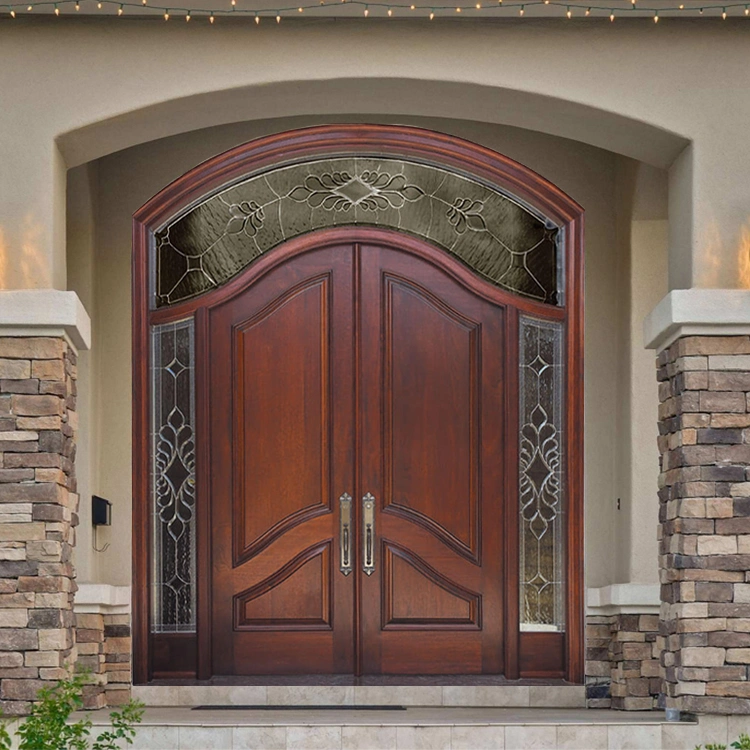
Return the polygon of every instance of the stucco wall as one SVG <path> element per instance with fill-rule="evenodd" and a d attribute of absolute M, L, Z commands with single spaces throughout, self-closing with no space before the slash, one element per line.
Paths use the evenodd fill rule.
<path fill-rule="evenodd" d="M 642 351 L 641 337 L 622 333 L 639 330 L 642 318 L 666 290 L 666 172 L 651 168 L 647 179 L 625 179 L 624 175 L 637 173 L 639 165 L 597 148 L 526 130 L 471 122 L 417 118 L 379 118 L 346 116 L 327 120 L 399 122 L 446 132 L 479 142 L 529 166 L 565 190 L 586 209 L 586 545 L 588 586 L 600 586 L 619 581 L 655 582 L 657 578 L 656 541 L 656 389 L 651 355 Z M 130 434 L 130 262 L 132 213 L 161 188 L 201 161 L 250 138 L 324 121 L 318 118 L 290 118 L 217 127 L 133 147 L 69 173 L 68 284 L 89 302 L 93 325 L 93 346 L 89 356 L 81 359 L 81 380 L 93 384 L 92 398 L 81 400 L 80 480 L 83 500 L 77 559 L 80 579 L 126 585 L 130 580 L 131 439 Z M 107 552 L 92 553 L 87 499 L 92 491 L 114 502 L 113 527 L 99 533 L 99 544 L 110 543 Z M 624 240 L 617 237 L 616 213 L 630 221 L 637 198 L 646 191 L 650 220 L 638 224 Z M 632 413 L 647 415 L 648 435 L 638 427 L 633 435 L 618 428 L 618 406 L 624 402 Z M 625 455 L 635 480 L 626 482 L 616 469 Z M 635 258 L 627 275 L 617 257 L 630 257 Z M 632 376 L 625 382 L 619 375 L 624 369 Z M 94 207 L 83 197 L 93 194 Z M 624 293 L 630 302 L 624 306 L 620 303 Z M 91 221 L 96 224 L 91 242 Z"/>

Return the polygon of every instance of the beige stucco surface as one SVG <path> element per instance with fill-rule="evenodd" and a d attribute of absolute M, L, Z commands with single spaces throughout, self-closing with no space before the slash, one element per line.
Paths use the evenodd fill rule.
<path fill-rule="evenodd" d="M 399 122 L 447 132 L 479 142 L 525 164 L 560 186 L 586 208 L 586 455 L 586 546 L 588 586 L 630 581 L 653 582 L 657 580 L 656 537 L 657 517 L 656 390 L 652 354 L 644 352 L 638 335 L 643 317 L 667 290 L 666 172 L 569 140 L 510 127 L 435 118 L 340 116 L 327 120 Z M 68 186 L 68 282 L 88 305 L 93 321 L 93 346 L 81 359 L 81 378 L 92 393 L 82 399 L 79 474 L 83 503 L 77 562 L 81 580 L 123 584 L 130 582 L 131 439 L 130 434 L 130 263 L 132 214 L 158 190 L 206 158 L 258 136 L 320 122 L 321 118 L 308 117 L 229 125 L 168 138 L 122 151 L 71 171 Z M 113 527 L 100 531 L 98 545 L 111 544 L 105 553 L 92 552 L 87 501 L 92 491 L 114 501 Z M 623 418 L 634 425 L 630 430 L 623 428 Z M 633 228 L 618 233 L 618 224 Z"/>
<path fill-rule="evenodd" d="M 65 168 L 141 142 L 209 125 L 292 114 L 377 113 L 451 117 L 513 125 L 571 138 L 670 169 L 670 273 L 672 286 L 738 287 L 738 260 L 748 219 L 750 142 L 745 135 L 750 114 L 746 72 L 750 61 L 747 20 L 671 19 L 657 25 L 640 18 L 609 23 L 606 19 L 473 21 L 325 20 L 280 24 L 193 24 L 92 18 L 4 19 L 0 23 L 0 133 L 0 286 L 65 288 Z"/>

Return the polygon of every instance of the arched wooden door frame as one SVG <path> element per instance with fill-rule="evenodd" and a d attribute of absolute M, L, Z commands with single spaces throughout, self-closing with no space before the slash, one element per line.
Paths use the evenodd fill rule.
<path fill-rule="evenodd" d="M 157 677 L 152 667 L 150 571 L 151 553 L 149 470 L 149 326 L 195 315 L 197 343 L 206 345 L 207 310 L 240 292 L 288 257 L 339 241 L 380 241 L 426 258 L 478 295 L 512 309 L 564 322 L 566 330 L 566 438 L 565 587 L 566 618 L 564 678 L 573 683 L 582 683 L 585 648 L 583 548 L 583 209 L 557 187 L 527 168 L 491 150 L 454 137 L 414 128 L 364 125 L 333 125 L 288 132 L 263 138 L 238 147 L 205 162 L 166 187 L 134 215 L 133 236 L 133 672 L 136 685 Z M 519 297 L 487 283 L 441 248 L 425 251 L 425 242 L 389 229 L 352 226 L 314 231 L 283 243 L 283 249 L 265 254 L 220 288 L 195 298 L 156 310 L 150 309 L 149 257 L 155 231 L 181 212 L 248 174 L 276 165 L 308 160 L 312 157 L 343 154 L 388 155 L 423 161 L 482 180 L 527 203 L 565 231 L 564 264 L 565 306 L 558 307 Z M 197 504 L 197 635 L 193 649 L 198 653 L 195 665 L 169 676 L 205 679 L 211 675 L 210 634 L 210 513 L 206 504 Z M 505 620 L 506 678 L 519 678 L 519 658 L 526 651 L 528 664 L 533 664 L 536 633 L 519 633 L 518 583 L 506 599 Z M 207 422 L 207 394 L 199 395 L 206 382 L 206 352 L 196 349 L 197 433 Z M 197 497 L 206 496 L 206 473 L 199 468 L 210 464 L 207 441 L 197 446 Z M 507 578 L 518 580 L 518 547 L 510 544 L 506 550 Z M 518 507 L 509 502 L 505 520 L 510 529 L 518 529 Z M 517 402 L 517 372 L 508 367 L 508 391 Z M 518 314 L 509 316 L 510 334 L 517 340 Z M 517 490 L 517 475 L 514 469 L 509 474 L 511 498 Z M 518 403 L 507 403 L 510 413 L 517 412 Z M 534 670 L 527 667 L 525 677 L 534 676 Z"/>

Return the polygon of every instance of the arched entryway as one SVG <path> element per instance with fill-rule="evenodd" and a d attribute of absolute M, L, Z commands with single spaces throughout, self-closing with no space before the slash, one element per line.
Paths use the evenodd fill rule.
<path fill-rule="evenodd" d="M 455 138 L 416 129 L 382 126 L 325 126 L 260 139 L 203 164 L 154 197 L 135 217 L 134 267 L 135 679 L 224 675 L 339 673 L 370 674 L 495 674 L 583 679 L 581 386 L 582 210 L 537 174 L 491 151 Z"/>

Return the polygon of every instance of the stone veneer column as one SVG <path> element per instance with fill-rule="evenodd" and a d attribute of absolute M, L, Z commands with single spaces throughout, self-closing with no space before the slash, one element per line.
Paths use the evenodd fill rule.
<path fill-rule="evenodd" d="M 750 714 L 750 418 L 750 336 L 689 336 L 679 339 L 658 355 L 660 478 L 660 543 L 662 671 L 666 705 L 669 712 L 734 713 Z"/>
<path fill-rule="evenodd" d="M 40 688 L 64 676 L 75 659 L 73 599 L 76 586 L 71 558 L 77 514 L 77 497 L 74 469 L 76 417 L 76 355 L 64 337 L 0 337 L 0 709 L 6 714 L 25 714 Z"/>

